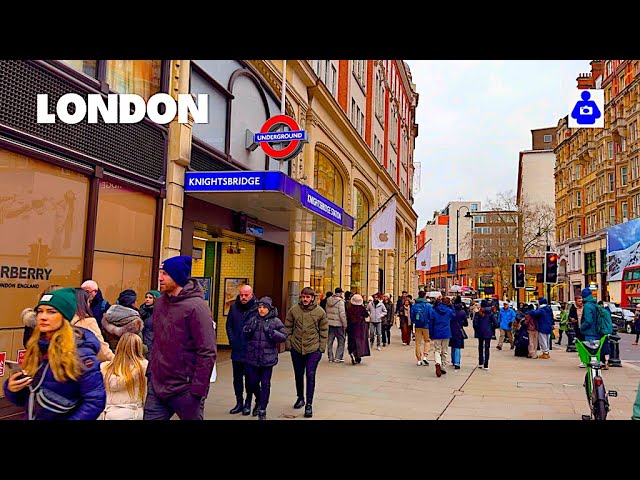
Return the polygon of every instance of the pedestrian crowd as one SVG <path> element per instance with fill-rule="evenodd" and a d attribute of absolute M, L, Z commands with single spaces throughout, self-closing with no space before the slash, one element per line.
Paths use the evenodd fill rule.
<path fill-rule="evenodd" d="M 89 279 L 77 288 L 54 285 L 42 293 L 35 307 L 23 310 L 25 355 L 19 372 L 13 374 L 4 382 L 4 393 L 13 404 L 24 407 L 26 419 L 169 420 L 174 414 L 184 420 L 202 420 L 217 357 L 216 325 L 200 284 L 191 274 L 191 257 L 179 256 L 164 260 L 159 269 L 159 290 L 147 290 L 140 306 L 135 290 L 122 290 L 113 306 L 104 298 L 96 282 Z M 273 371 L 282 349 L 289 351 L 294 371 L 296 398 L 292 408 L 304 410 L 304 418 L 312 417 L 317 368 L 326 350 L 329 363 L 345 363 L 345 346 L 351 365 L 358 366 L 366 358 L 390 345 L 393 325 L 400 329 L 402 346 L 414 346 L 417 366 L 429 366 L 431 357 L 437 378 L 447 374 L 448 367 L 459 369 L 470 322 L 478 342 L 478 369 L 488 370 L 493 338 L 499 351 L 507 341 L 515 356 L 548 359 L 552 348 L 554 317 L 546 299 L 541 298 L 537 309 L 521 302 L 516 310 L 506 301 L 502 304 L 495 298 L 464 304 L 460 296 L 431 298 L 422 290 L 415 300 L 405 290 L 394 303 L 392 295 L 379 292 L 367 297 L 338 288 L 320 297 L 309 287 L 303 288 L 295 305 L 281 318 L 271 296 L 256 297 L 250 285 L 243 285 L 229 310 L 225 327 L 231 350 L 233 385 L 236 403 L 228 412 L 266 419 Z M 561 306 L 558 346 L 564 333 L 569 341 L 601 339 L 597 324 L 598 306 L 589 289 L 585 289 L 570 310 Z M 640 336 L 640 306 L 635 315 L 636 332 Z M 634 409 L 634 418 L 640 419 L 640 393 Z M 610 351 L 603 345 L 601 361 Z"/>

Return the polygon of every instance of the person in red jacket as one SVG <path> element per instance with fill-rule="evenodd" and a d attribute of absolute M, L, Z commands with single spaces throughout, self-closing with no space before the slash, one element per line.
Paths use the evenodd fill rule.
<path fill-rule="evenodd" d="M 204 299 L 204 292 L 198 281 L 190 277 L 192 258 L 187 256 L 178 256 L 167 259 L 160 265 L 159 280 L 161 295 L 155 302 L 153 318 L 154 346 L 148 372 L 150 372 L 143 420 L 168 420 L 176 413 L 181 420 L 203 420 L 204 402 L 209 392 L 210 380 L 217 354 L 216 341 L 216 333 L 210 308 Z"/>

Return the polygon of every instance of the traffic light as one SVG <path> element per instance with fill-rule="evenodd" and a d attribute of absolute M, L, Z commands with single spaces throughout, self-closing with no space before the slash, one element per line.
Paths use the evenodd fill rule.
<path fill-rule="evenodd" d="M 544 283 L 558 283 L 558 254 L 555 252 L 545 252 L 544 275 Z"/>
<path fill-rule="evenodd" d="M 514 263 L 513 268 L 513 282 L 514 288 L 525 288 L 526 284 L 525 275 L 525 263 Z"/>

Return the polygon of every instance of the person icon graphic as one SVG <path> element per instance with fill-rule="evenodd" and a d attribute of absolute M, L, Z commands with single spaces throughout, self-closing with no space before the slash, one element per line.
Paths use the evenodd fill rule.
<path fill-rule="evenodd" d="M 601 117 L 601 113 L 597 105 L 591 98 L 591 94 L 587 91 L 583 91 L 581 94 L 581 100 L 578 101 L 571 112 L 571 117 L 575 119 L 578 124 L 583 125 L 591 125 L 595 124 L 596 120 Z"/>

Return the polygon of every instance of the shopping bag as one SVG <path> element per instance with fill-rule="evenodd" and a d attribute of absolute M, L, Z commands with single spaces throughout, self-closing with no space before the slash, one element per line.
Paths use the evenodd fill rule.
<path fill-rule="evenodd" d="M 217 363 L 214 363 L 214 365 L 210 379 L 210 383 L 215 382 L 217 378 Z"/>

